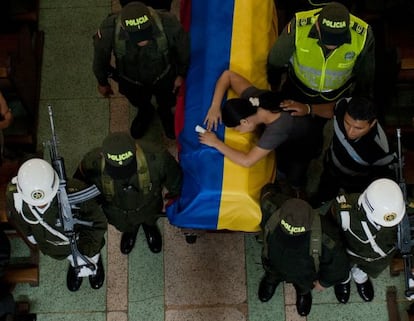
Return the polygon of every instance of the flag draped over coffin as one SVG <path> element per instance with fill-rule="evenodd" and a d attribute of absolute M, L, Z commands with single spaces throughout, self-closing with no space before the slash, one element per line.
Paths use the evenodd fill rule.
<path fill-rule="evenodd" d="M 266 62 L 268 53 L 277 36 L 276 17 L 273 0 L 194 0 L 181 2 L 181 21 L 190 34 L 191 44 L 191 63 L 186 82 L 184 99 L 178 101 L 176 115 L 176 127 L 178 131 L 179 160 L 184 173 L 183 189 L 180 198 L 171 206 L 167 208 L 167 215 L 171 224 L 185 228 L 215 230 L 222 229 L 251 232 L 258 231 L 261 218 L 259 202 L 260 191 L 263 186 L 274 179 L 275 165 L 273 153 L 250 168 L 244 168 L 230 161 L 215 149 L 199 143 L 197 134 L 194 129 L 196 125 L 202 125 L 211 103 L 216 81 L 224 70 L 229 69 L 241 74 L 259 88 L 268 88 L 266 77 Z M 253 133 L 242 134 L 221 125 L 216 133 L 218 137 L 234 148 L 247 152 L 254 146 L 257 138 Z M 236 96 L 230 91 L 227 98 Z"/>

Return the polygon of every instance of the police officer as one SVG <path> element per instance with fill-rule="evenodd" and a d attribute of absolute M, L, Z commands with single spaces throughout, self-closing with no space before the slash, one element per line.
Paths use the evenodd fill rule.
<path fill-rule="evenodd" d="M 95 184 L 103 195 L 102 206 L 109 223 L 115 226 L 122 234 L 120 249 L 123 254 L 129 254 L 134 247 L 139 227 L 142 225 L 147 241 L 150 250 L 154 253 L 160 252 L 162 248 L 162 238 L 156 223 L 163 207 L 162 190 L 164 186 L 168 191 L 167 198 L 173 199 L 181 192 L 182 174 L 179 165 L 168 151 L 147 142 L 137 143 L 128 133 L 118 132 L 108 135 L 104 140 L 101 148 L 95 148 L 84 156 L 75 175 L 89 183 Z"/>
<path fill-rule="evenodd" d="M 76 291 L 80 288 L 83 278 L 88 276 L 90 285 L 93 289 L 99 289 L 104 283 L 104 270 L 100 252 L 105 243 L 104 235 L 107 229 L 107 221 L 98 204 L 92 199 L 81 203 L 72 208 L 72 216 L 91 225 L 75 224 L 74 228 L 78 250 L 84 258 L 77 256 L 76 262 L 71 250 L 70 241 L 65 233 L 59 209 L 57 193 L 59 185 L 59 177 L 50 164 L 43 159 L 33 158 L 23 163 L 7 188 L 7 202 L 10 219 L 14 224 L 27 238 L 30 242 L 37 245 L 42 253 L 58 260 L 67 258 L 70 262 L 67 274 L 67 286 L 70 291 Z M 66 187 L 68 196 L 85 188 L 85 183 L 75 180 L 69 180 Z M 86 266 L 86 263 L 93 264 L 94 268 Z"/>
<path fill-rule="evenodd" d="M 137 139 L 145 133 L 154 113 L 154 108 L 151 102 L 153 94 L 158 104 L 158 112 L 167 137 L 174 138 L 174 119 L 171 108 L 175 106 L 177 89 L 182 85 L 189 65 L 189 39 L 176 17 L 171 13 L 153 9 L 140 2 L 134 1 L 125 5 L 119 13 L 111 15 L 104 20 L 94 37 L 94 49 L 93 70 L 98 82 L 98 90 L 103 96 L 107 97 L 114 93 L 107 79 L 111 76 L 118 81 L 120 93 L 126 96 L 131 104 L 138 108 L 138 113 L 131 126 L 131 135 Z M 112 52 L 115 57 L 115 69 L 110 63 Z"/>
<path fill-rule="evenodd" d="M 279 284 L 284 281 L 293 284 L 296 290 L 296 305 L 298 313 L 302 316 L 308 315 L 311 309 L 312 301 L 311 289 L 315 286 L 319 291 L 336 284 L 335 293 L 339 302 L 346 303 L 349 298 L 349 290 L 342 285 L 349 281 L 348 259 L 341 241 L 339 229 L 327 219 L 313 210 L 308 203 L 303 200 L 295 198 L 290 198 L 280 193 L 280 188 L 268 183 L 262 190 L 261 197 L 261 208 L 263 216 L 262 225 L 264 232 L 262 259 L 265 274 L 260 283 L 258 293 L 259 299 L 263 302 L 270 300 Z M 320 245 L 314 247 L 313 243 L 316 238 Z"/>
<path fill-rule="evenodd" d="M 271 49 L 268 58 L 269 82 L 273 83 L 274 87 L 280 88 L 279 77 L 286 72 L 286 79 L 281 89 L 287 99 L 281 105 L 285 110 L 290 111 L 292 116 L 299 117 L 313 115 L 307 119 L 313 125 L 308 134 L 317 155 L 322 151 L 323 141 L 323 128 L 328 118 L 332 118 L 335 102 L 342 97 L 359 94 L 369 96 L 373 95 L 375 64 L 374 36 L 371 28 L 366 22 L 351 14 L 345 6 L 336 2 L 331 2 L 322 8 L 307 11 L 297 12 L 294 17 L 287 25 Z"/>
<path fill-rule="evenodd" d="M 348 98 L 344 98 L 338 101 L 335 109 L 335 113 L 333 121 L 333 138 L 325 156 L 324 164 L 324 168 L 315 200 L 316 206 L 322 202 L 329 201 L 336 197 L 340 188 L 349 193 L 362 193 L 368 186 L 372 182 L 377 178 L 394 177 L 395 174 L 391 165 L 396 163 L 396 155 L 390 147 L 386 133 L 378 122 L 377 117 L 376 106 L 372 100 L 363 97 L 355 96 Z"/>
<path fill-rule="evenodd" d="M 332 213 L 343 231 L 348 255 L 351 262 L 351 273 L 356 284 L 359 295 L 365 301 L 372 301 L 374 297 L 374 291 L 372 283 L 369 277 L 376 277 L 389 265 L 392 258 L 396 251 L 397 237 L 397 225 L 404 218 L 406 207 L 400 187 L 394 181 L 384 178 L 373 181 L 362 194 L 346 194 L 338 196 L 331 207 Z"/>

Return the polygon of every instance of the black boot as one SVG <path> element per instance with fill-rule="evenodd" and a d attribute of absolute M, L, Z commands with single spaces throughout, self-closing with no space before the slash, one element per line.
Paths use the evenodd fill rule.
<path fill-rule="evenodd" d="M 259 298 L 261 302 L 266 302 L 270 300 L 274 294 L 276 289 L 279 284 L 279 282 L 272 282 L 268 277 L 266 273 L 265 275 L 262 279 L 259 286 L 258 295 Z"/>
<path fill-rule="evenodd" d="M 369 302 L 373 300 L 374 296 L 374 291 L 372 283 L 370 279 L 368 278 L 369 279 L 365 282 L 360 284 L 358 283 L 356 283 L 358 293 L 362 299 L 366 302 Z"/>
<path fill-rule="evenodd" d="M 310 291 L 304 294 L 300 294 L 297 288 L 295 286 L 296 292 L 296 305 L 298 314 L 302 316 L 307 316 L 310 312 L 312 305 L 312 296 Z"/>
<path fill-rule="evenodd" d="M 345 283 L 336 284 L 334 287 L 335 296 L 340 303 L 346 304 L 348 301 L 350 297 L 350 281 L 349 281 Z"/>
<path fill-rule="evenodd" d="M 105 276 L 105 274 L 101 256 L 100 255 L 97 265 L 97 270 L 95 275 L 90 275 L 89 277 L 89 281 L 91 288 L 96 289 L 97 289 L 101 288 L 104 282 Z"/>
<path fill-rule="evenodd" d="M 145 234 L 147 241 L 148 246 L 150 250 L 154 253 L 158 253 L 161 251 L 162 247 L 162 239 L 161 234 L 156 224 L 152 225 L 142 224 Z"/>
<path fill-rule="evenodd" d="M 132 250 L 135 244 L 139 226 L 132 232 L 126 232 L 122 233 L 121 241 L 120 246 L 121 253 L 128 255 Z"/>
<path fill-rule="evenodd" d="M 75 270 L 75 268 L 70 265 L 69 266 L 67 274 L 67 288 L 71 291 L 73 292 L 78 291 L 82 283 L 82 277 L 78 277 L 77 273 Z"/>

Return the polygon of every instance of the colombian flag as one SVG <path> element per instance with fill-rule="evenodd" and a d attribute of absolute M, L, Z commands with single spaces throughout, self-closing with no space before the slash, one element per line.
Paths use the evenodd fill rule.
<path fill-rule="evenodd" d="M 210 105 L 216 82 L 224 70 L 229 69 L 243 75 L 259 88 L 268 88 L 265 71 L 268 52 L 276 39 L 277 33 L 276 13 L 273 0 L 194 0 L 181 2 L 181 21 L 190 34 L 191 44 L 191 65 L 186 81 L 184 98 L 178 101 L 176 113 L 176 128 L 178 128 L 179 160 L 184 173 L 183 189 L 180 198 L 167 209 L 167 215 L 171 224 L 179 227 L 195 229 L 220 230 L 224 229 L 236 231 L 254 232 L 260 229 L 261 214 L 259 202 L 260 190 L 267 183 L 273 181 L 275 170 L 275 159 L 273 153 L 250 168 L 244 168 L 230 161 L 215 149 L 199 143 L 195 130 L 196 125 L 202 125 Z M 255 145 L 257 138 L 253 133 L 242 134 L 221 125 L 216 133 L 218 137 L 234 148 L 247 152 Z M 227 98 L 236 96 L 230 91 Z"/>

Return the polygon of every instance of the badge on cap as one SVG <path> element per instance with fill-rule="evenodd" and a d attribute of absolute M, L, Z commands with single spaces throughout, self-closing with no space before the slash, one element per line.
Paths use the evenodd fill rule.
<path fill-rule="evenodd" d="M 38 201 L 38 200 L 42 200 L 45 196 L 45 194 L 43 190 L 34 190 L 33 192 L 32 190 L 31 197 L 32 199 Z"/>
<path fill-rule="evenodd" d="M 383 218 L 385 220 L 383 221 L 390 222 L 391 222 L 396 219 L 397 215 L 396 213 L 392 212 L 390 213 L 386 213 Z"/>

